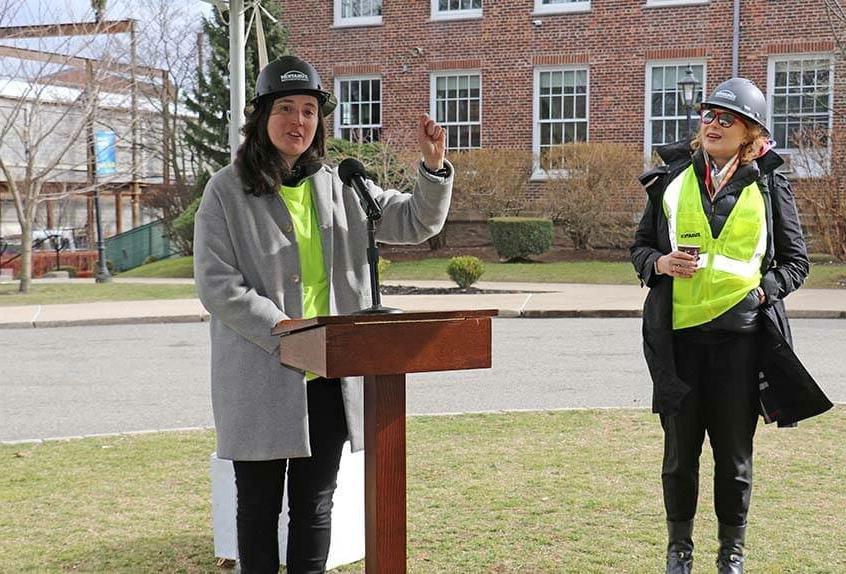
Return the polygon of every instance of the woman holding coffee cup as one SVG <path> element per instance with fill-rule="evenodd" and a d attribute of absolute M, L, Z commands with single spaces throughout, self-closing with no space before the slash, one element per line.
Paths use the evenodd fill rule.
<path fill-rule="evenodd" d="M 789 349 L 790 335 L 782 299 L 801 285 L 810 270 L 793 194 L 786 179 L 773 171 L 784 162 L 773 150 L 766 121 L 766 98 L 751 81 L 735 77 L 721 84 L 700 106 L 701 120 L 695 139 L 665 146 L 657 151 L 665 163 L 640 177 L 649 197 L 630 254 L 641 282 L 650 288 L 643 312 L 644 351 L 654 384 L 653 410 L 659 414 L 665 437 L 662 482 L 669 538 L 666 573 L 690 573 L 693 556 L 692 531 L 698 496 L 699 458 L 706 431 L 714 454 L 714 502 L 719 524 L 718 573 L 734 574 L 743 572 L 745 534 L 751 493 L 753 440 L 762 397 L 759 391 L 762 349 L 782 343 Z M 802 398 L 814 407 L 801 412 L 784 407 L 765 414 L 787 425 L 824 411 L 831 405 L 809 376 L 801 381 L 812 396 Z M 796 399 L 785 392 L 780 400 Z"/>

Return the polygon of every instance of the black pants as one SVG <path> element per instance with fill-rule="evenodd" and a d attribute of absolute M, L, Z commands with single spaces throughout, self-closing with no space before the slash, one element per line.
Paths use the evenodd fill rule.
<path fill-rule="evenodd" d="M 347 437 L 347 431 L 339 379 L 320 379 L 307 382 L 308 405 L 311 457 L 262 461 L 234 461 L 237 495 L 237 534 L 239 557 L 243 574 L 266 574 L 278 572 L 280 563 L 278 545 L 278 521 L 281 510 L 286 468 L 288 477 L 289 524 L 286 561 L 288 574 L 324 573 L 330 543 L 332 499 L 337 483 L 337 477 L 343 445 Z"/>
<path fill-rule="evenodd" d="M 714 495 L 715 511 L 720 523 L 733 526 L 745 525 L 750 502 L 752 479 L 753 439 L 758 419 L 756 352 L 756 334 L 727 334 L 718 339 L 705 341 L 677 335 L 674 340 L 676 365 L 679 376 L 693 388 L 683 402 L 680 412 L 672 416 L 660 416 L 665 437 L 662 479 L 667 520 L 686 521 L 693 519 L 696 512 L 699 484 L 699 460 L 706 430 L 708 434 L 714 457 Z"/>

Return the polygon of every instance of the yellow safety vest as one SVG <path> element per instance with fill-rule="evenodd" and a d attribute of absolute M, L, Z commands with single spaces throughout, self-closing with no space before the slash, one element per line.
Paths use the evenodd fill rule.
<path fill-rule="evenodd" d="M 767 242 L 766 212 L 762 193 L 755 181 L 744 188 L 717 238 L 712 237 L 710 225 L 702 205 L 698 181 L 692 164 L 668 185 L 663 198 L 663 208 L 668 221 L 670 242 L 674 251 L 681 245 L 691 245 L 699 247 L 698 269 L 691 278 L 673 278 L 673 329 L 682 329 L 707 323 L 729 310 L 760 284 L 761 274 L 760 269 Z"/>

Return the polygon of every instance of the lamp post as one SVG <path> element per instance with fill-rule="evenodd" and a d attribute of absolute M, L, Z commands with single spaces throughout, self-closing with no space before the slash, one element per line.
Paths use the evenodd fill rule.
<path fill-rule="evenodd" d="M 98 256 L 95 283 L 106 283 L 111 282 L 112 278 L 106 263 L 100 204 L 99 186 L 97 184 L 97 154 L 94 130 L 94 104 L 89 102 L 90 108 L 86 124 L 87 154 L 87 183 L 94 188 L 93 197 L 96 222 L 96 245 Z M 97 98 L 93 93 L 93 65 L 89 59 L 86 64 L 87 89 L 86 98 Z"/>
<path fill-rule="evenodd" d="M 680 80 L 677 83 L 686 110 L 687 124 L 687 137 L 689 140 L 692 135 L 692 122 L 691 113 L 696 93 L 696 88 L 699 83 L 694 76 L 691 66 L 688 64 L 684 77 Z"/>

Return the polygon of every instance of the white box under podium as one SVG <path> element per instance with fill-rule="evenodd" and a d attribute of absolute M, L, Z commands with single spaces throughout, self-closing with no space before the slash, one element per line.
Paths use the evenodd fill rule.
<path fill-rule="evenodd" d="M 347 441 L 341 458 L 336 491 L 333 498 L 332 529 L 330 548 L 327 563 L 327 570 L 364 559 L 365 553 L 364 475 L 364 455 L 363 450 L 353 454 Z M 236 524 L 236 492 L 234 470 L 231 461 L 218 459 L 215 452 L 210 457 L 210 470 L 212 486 L 212 513 L 214 533 L 214 549 L 216 558 L 238 559 Z M 288 524 L 287 487 L 283 499 L 283 511 L 280 516 L 278 537 L 281 563 L 285 564 Z"/>

